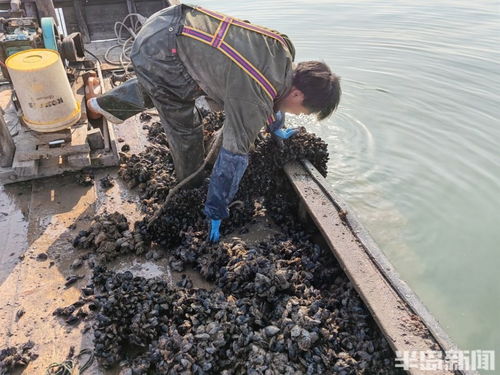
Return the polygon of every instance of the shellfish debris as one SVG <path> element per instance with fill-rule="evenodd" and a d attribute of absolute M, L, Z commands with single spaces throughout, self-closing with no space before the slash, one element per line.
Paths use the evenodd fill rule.
<path fill-rule="evenodd" d="M 80 232 L 73 242 L 76 247 L 92 249 L 99 255 L 93 269 L 92 286 L 96 301 L 94 338 L 96 358 L 107 368 L 123 362 L 121 373 L 131 375 L 154 373 L 232 374 L 319 374 L 323 373 L 356 374 L 400 374 L 394 366 L 394 355 L 363 303 L 331 253 L 312 242 L 313 230 L 296 219 L 297 202 L 282 168 L 287 162 L 306 158 L 325 176 L 327 171 L 328 151 L 324 141 L 304 129 L 278 147 L 269 135 L 261 134 L 249 156 L 249 164 L 235 199 L 242 202 L 231 207 L 230 216 L 222 225 L 223 240 L 215 245 L 207 242 L 207 223 L 202 211 L 208 186 L 207 181 L 197 188 L 179 191 L 154 225 L 148 226 L 150 218 L 177 182 L 166 136 L 160 123 L 145 124 L 151 144 L 145 152 L 122 156 L 120 176 L 130 188 L 137 188 L 146 216 L 131 229 L 125 216 L 117 212 L 96 217 L 89 230 Z M 194 288 L 187 276 L 174 286 L 161 279 L 135 276 L 130 272 L 117 273 L 107 270 L 106 262 L 125 252 L 146 253 L 153 242 L 169 253 L 171 268 L 182 271 L 189 265 L 217 287 L 212 290 Z M 241 232 L 261 216 L 267 216 L 281 231 L 265 242 L 249 243 L 226 235 Z M 224 115 L 219 113 L 206 116 L 203 123 L 206 142 L 222 126 Z"/>

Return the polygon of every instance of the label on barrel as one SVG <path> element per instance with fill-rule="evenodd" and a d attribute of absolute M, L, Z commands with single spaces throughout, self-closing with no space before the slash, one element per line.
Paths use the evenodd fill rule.
<path fill-rule="evenodd" d="M 30 108 L 34 109 L 36 108 L 40 109 L 41 108 L 49 108 L 63 103 L 64 101 L 62 97 L 57 98 L 48 100 L 38 103 L 29 102 L 28 104 Z"/>

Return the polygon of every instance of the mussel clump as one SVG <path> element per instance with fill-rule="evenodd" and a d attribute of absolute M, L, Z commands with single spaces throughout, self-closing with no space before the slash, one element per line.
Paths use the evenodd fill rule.
<path fill-rule="evenodd" d="M 129 155 L 122 154 L 120 168 L 118 174 L 127 184 L 130 189 L 137 187 L 140 196 L 143 201 L 143 208 L 147 211 L 154 211 L 154 203 L 162 201 L 166 198 L 170 189 L 177 184 L 175 176 L 173 161 L 167 145 L 157 143 L 149 146 L 142 153 Z"/>
<path fill-rule="evenodd" d="M 262 134 L 255 143 L 255 147 L 249 154 L 249 165 L 243 177 L 235 200 L 238 204 L 231 209 L 229 218 L 223 221 L 221 230 L 224 235 L 240 229 L 254 218 L 270 210 L 276 215 L 275 219 L 280 223 L 284 219 L 283 214 L 289 212 L 296 204 L 294 199 L 287 201 L 286 189 L 290 189 L 282 168 L 287 162 L 304 159 L 309 159 L 322 175 L 326 175 L 328 156 L 327 146 L 325 142 L 313 134 L 307 133 L 302 127 L 299 133 L 279 146 L 271 136 Z M 148 225 L 151 215 L 147 215 L 143 220 L 136 223 L 134 228 L 148 239 L 156 242 L 167 248 L 173 248 L 183 241 L 181 233 L 188 232 L 193 228 L 197 231 L 202 229 L 206 230 L 206 219 L 202 211 L 208 186 L 206 183 L 199 188 L 181 191 L 173 198 L 161 217 L 152 225 Z"/>
<path fill-rule="evenodd" d="M 122 254 L 133 253 L 140 255 L 144 253 L 147 249 L 141 234 L 136 232 L 130 231 L 127 218 L 122 214 L 116 212 L 109 214 L 97 215 L 88 230 L 81 230 L 73 241 L 73 246 L 77 248 L 90 249 L 94 251 L 97 255 L 97 260 L 101 262 L 106 262 L 111 260 Z"/>
<path fill-rule="evenodd" d="M 173 161 L 169 149 L 167 136 L 160 122 L 154 122 L 143 126 L 147 131 L 147 138 L 151 144 L 142 153 L 130 155 L 122 154 L 119 175 L 127 184 L 129 188 L 137 188 L 143 204 L 142 209 L 147 213 L 152 214 L 158 208 L 158 204 L 163 202 L 171 188 L 175 186 L 177 183 Z M 205 143 L 208 148 L 209 142 L 215 131 L 219 129 L 222 125 L 224 118 L 223 112 L 211 112 L 203 118 L 202 123 L 204 131 L 204 137 Z"/>
<path fill-rule="evenodd" d="M 92 312 L 97 310 L 97 305 L 96 305 L 94 297 L 90 296 L 93 292 L 92 288 L 87 287 L 82 289 L 82 293 L 87 297 L 80 297 L 80 299 L 72 304 L 65 307 L 60 307 L 53 311 L 53 315 L 62 318 L 66 324 L 73 325 L 78 324 L 82 320 L 88 317 Z"/>
<path fill-rule="evenodd" d="M 130 272 L 113 273 L 100 266 L 95 268 L 93 281 L 100 294 L 98 298 L 101 309 L 98 315 L 95 333 L 96 354 L 102 364 L 109 367 L 125 358 L 127 346 L 133 345 L 140 354 L 128 363 L 133 374 L 187 372 L 198 374 L 280 373 L 287 374 L 317 374 L 321 373 L 364 374 L 368 370 L 381 374 L 393 374 L 390 348 L 376 327 L 369 314 L 331 255 L 304 237 L 302 241 L 294 241 L 278 235 L 270 242 L 250 246 L 238 239 L 209 246 L 205 244 L 197 262 L 200 273 L 214 281 L 218 288 L 214 290 L 175 288 L 164 280 L 135 277 Z"/>
<path fill-rule="evenodd" d="M 8 374 L 16 368 L 26 366 L 30 361 L 34 360 L 39 356 L 32 350 L 35 345 L 32 341 L 29 341 L 24 344 L 17 346 L 8 347 L 0 350 L 0 374 Z"/>

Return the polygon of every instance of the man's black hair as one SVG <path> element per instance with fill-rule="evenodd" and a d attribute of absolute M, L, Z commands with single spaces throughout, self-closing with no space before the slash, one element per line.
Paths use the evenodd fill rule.
<path fill-rule="evenodd" d="M 313 113 L 317 115 L 318 120 L 322 120 L 328 117 L 334 112 L 338 105 L 341 97 L 340 77 L 331 72 L 330 68 L 325 63 L 318 61 L 305 61 L 298 64 L 294 71 L 293 85 L 304 94 L 303 106 L 310 110 Z"/>

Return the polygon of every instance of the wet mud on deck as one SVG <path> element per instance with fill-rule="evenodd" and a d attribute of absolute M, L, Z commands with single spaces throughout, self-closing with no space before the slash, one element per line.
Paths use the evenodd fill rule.
<path fill-rule="evenodd" d="M 117 176 L 116 168 L 93 170 L 94 182 L 91 186 L 82 186 L 77 181 L 77 174 L 68 175 L 4 186 L 0 188 L 0 292 L 0 348 L 21 345 L 30 340 L 35 343 L 34 351 L 39 357 L 18 371 L 28 374 L 43 374 L 50 363 L 63 361 L 67 357 L 70 347 L 74 345 L 76 354 L 81 348 L 92 348 L 92 337 L 83 321 L 75 326 L 68 325 L 60 318 L 53 315 L 55 309 L 75 303 L 81 297 L 81 288 L 87 285 L 91 273 L 86 261 L 79 269 L 72 269 L 71 265 L 79 258 L 85 257 L 86 251 L 74 249 L 71 242 L 80 230 L 87 228 L 95 215 L 104 211 L 113 212 L 117 210 L 125 215 L 132 222 L 142 217 L 138 205 L 137 195 L 130 191 Z M 132 256 L 122 257 L 109 266 L 116 271 L 130 270 L 140 276 L 149 277 L 157 276 L 167 278 L 172 284 L 181 278 L 180 274 L 169 270 L 166 258 L 157 261 L 140 259 Z M 133 118 L 115 128 L 117 136 L 123 138 L 130 147 L 130 153 L 142 151 L 146 134 L 137 118 Z M 109 189 L 100 187 L 99 180 L 108 175 L 113 178 L 114 186 Z M 66 278 L 73 275 L 84 277 L 66 288 Z M 114 371 L 103 372 L 95 362 L 89 372 L 93 374 L 110 373 Z M 200 286 L 210 286 L 200 280 Z"/>

